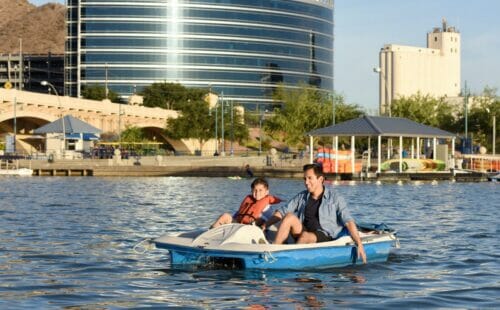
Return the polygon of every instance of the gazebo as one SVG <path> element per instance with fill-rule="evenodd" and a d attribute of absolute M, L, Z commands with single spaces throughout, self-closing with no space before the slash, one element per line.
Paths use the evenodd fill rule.
<path fill-rule="evenodd" d="M 349 120 L 345 122 L 330 126 L 313 130 L 307 133 L 310 139 L 310 162 L 313 163 L 313 137 L 333 137 L 334 150 L 338 152 L 338 137 L 351 137 L 351 161 L 352 173 L 355 174 L 355 141 L 356 137 L 368 137 L 368 163 L 371 163 L 371 138 L 377 138 L 377 150 L 378 164 L 377 173 L 381 173 L 382 153 L 382 138 L 388 139 L 387 148 L 388 159 L 392 151 L 392 138 L 399 138 L 399 171 L 402 171 L 403 159 L 403 138 L 411 138 L 411 158 L 420 159 L 421 139 L 432 139 L 432 159 L 436 160 L 436 155 L 437 139 L 451 139 L 452 146 L 454 151 L 456 135 L 452 133 L 433 127 L 424 125 L 405 118 L 395 117 L 386 117 L 365 116 Z M 338 171 L 338 160 L 335 158 L 335 171 Z M 452 164 L 454 167 L 454 155 L 452 151 Z M 414 143 L 416 139 L 416 152 L 414 152 Z"/>
<path fill-rule="evenodd" d="M 64 153 L 66 149 L 73 151 L 89 151 L 91 141 L 98 140 L 101 130 L 89 124 L 70 115 L 67 115 L 63 117 L 34 130 L 34 134 L 47 134 L 46 152 Z"/>

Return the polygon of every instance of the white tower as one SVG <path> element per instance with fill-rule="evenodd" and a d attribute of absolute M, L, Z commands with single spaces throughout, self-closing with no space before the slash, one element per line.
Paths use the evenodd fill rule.
<path fill-rule="evenodd" d="M 453 27 L 448 27 L 446 22 L 443 18 L 442 28 L 437 27 L 427 34 L 427 48 L 387 44 L 381 49 L 379 56 L 380 66 L 376 71 L 380 73 L 379 102 L 380 115 L 389 115 L 390 107 L 393 100 L 403 96 L 410 96 L 419 92 L 423 95 L 429 95 L 435 97 L 457 97 L 460 93 L 460 74 L 461 70 L 460 55 L 460 33 Z"/>

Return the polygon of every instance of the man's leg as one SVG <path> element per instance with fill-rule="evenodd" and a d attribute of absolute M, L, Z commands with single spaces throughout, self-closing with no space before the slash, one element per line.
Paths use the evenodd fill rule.
<path fill-rule="evenodd" d="M 288 213 L 282 220 L 275 238 L 274 244 L 282 244 L 288 237 L 290 233 L 295 237 L 299 235 L 302 231 L 302 224 L 298 218 L 292 213 Z"/>
<path fill-rule="evenodd" d="M 311 243 L 315 243 L 318 241 L 317 238 L 316 234 L 313 232 L 309 232 L 306 231 L 302 232 L 297 240 L 297 244 L 304 244 Z"/>

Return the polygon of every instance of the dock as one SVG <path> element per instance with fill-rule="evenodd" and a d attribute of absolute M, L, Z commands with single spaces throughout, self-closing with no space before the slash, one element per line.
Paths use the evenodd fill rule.
<path fill-rule="evenodd" d="M 92 159 L 76 160 L 57 160 L 50 162 L 42 160 L 20 161 L 20 166 L 33 169 L 33 176 L 95 177 L 159 177 L 164 176 L 187 177 L 239 177 L 244 178 L 248 177 L 244 166 L 249 165 L 254 175 L 271 178 L 280 178 L 303 179 L 302 165 L 307 162 L 283 162 L 268 166 L 265 157 L 214 157 L 174 156 L 160 158 L 156 157 L 143 158 L 139 161 L 135 160 Z M 450 170 L 439 172 L 388 173 L 379 173 L 371 172 L 330 174 L 326 175 L 327 180 L 400 182 L 417 181 L 445 181 L 468 182 L 479 182 L 488 181 L 488 173 L 460 170 Z"/>

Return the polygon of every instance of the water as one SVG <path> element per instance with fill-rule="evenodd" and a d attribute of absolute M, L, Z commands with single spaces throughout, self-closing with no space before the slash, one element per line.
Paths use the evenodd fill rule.
<path fill-rule="evenodd" d="M 348 202 L 355 217 L 361 221 L 385 223 L 398 230 L 402 248 L 390 255 L 389 262 L 315 272 L 290 272 L 189 269 L 172 269 L 165 250 L 154 250 L 141 254 L 134 253 L 133 246 L 142 240 L 158 236 L 166 232 L 177 232 L 208 225 L 222 212 L 236 209 L 244 195 L 249 192 L 250 180 L 231 180 L 224 178 L 100 178 L 35 177 L 31 178 L 0 178 L 0 308 L 89 308 L 110 309 L 148 307 L 217 308 L 390 308 L 452 307 L 469 308 L 500 308 L 500 264 L 499 185 L 492 183 L 452 183 L 364 184 L 341 183 L 335 186 Z M 288 198 L 303 188 L 301 180 L 270 179 L 273 194 Z"/>

